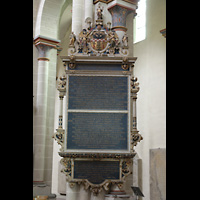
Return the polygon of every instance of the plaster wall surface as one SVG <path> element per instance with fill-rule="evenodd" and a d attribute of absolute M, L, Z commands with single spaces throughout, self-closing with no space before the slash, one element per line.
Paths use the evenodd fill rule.
<path fill-rule="evenodd" d="M 166 0 L 147 0 L 146 21 L 146 39 L 138 43 L 134 44 L 134 56 L 138 58 L 135 64 L 134 70 L 134 74 L 138 79 L 140 90 L 138 93 L 137 106 L 137 127 L 144 139 L 137 145 L 135 149 L 139 156 L 142 160 L 143 165 L 142 166 L 143 170 L 142 175 L 142 181 L 143 193 L 145 197 L 142 199 L 150 199 L 150 177 L 149 173 L 150 168 L 149 164 L 150 160 L 149 155 L 149 150 L 155 148 L 166 148 L 166 39 L 160 34 L 160 30 L 166 28 Z"/>

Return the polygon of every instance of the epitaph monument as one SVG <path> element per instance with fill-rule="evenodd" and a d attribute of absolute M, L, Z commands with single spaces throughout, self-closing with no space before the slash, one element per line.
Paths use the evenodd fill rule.
<path fill-rule="evenodd" d="M 69 183 L 72 188 L 78 184 L 84 186 L 85 191 L 91 191 L 94 196 L 98 197 L 102 190 L 106 191 L 105 199 L 114 196 L 129 198 L 123 190 L 123 184 L 125 179 L 131 172 L 132 165 L 135 154 L 134 146 L 143 139 L 138 130 L 137 131 L 136 106 L 137 93 L 139 90 L 137 78 L 133 76 L 133 70 L 136 57 L 129 56 L 129 50 L 128 39 L 126 24 L 126 18 L 128 14 L 135 13 L 137 1 L 119 1 L 125 4 L 120 4 L 116 1 L 94 1 L 96 18 L 95 16 L 94 24 L 90 19 L 86 21 L 88 27 L 81 30 L 79 34 L 71 33 L 67 56 L 61 56 L 65 69 L 65 74 L 60 79 L 58 87 L 60 102 L 60 109 L 58 127 L 53 137 L 61 146 L 59 154 L 62 157 L 61 162 L 64 167 L 62 171 L 66 176 Z M 105 24 L 103 14 L 105 7 L 112 17 L 112 27 L 110 22 Z M 112 191 L 108 193 L 113 186 L 117 187 L 118 191 Z M 66 109 L 63 111 L 63 100 L 66 104 Z M 63 123 L 63 113 L 66 117 Z M 62 127 L 64 122 L 65 128 Z M 121 22 L 117 22 L 120 18 Z M 67 200 L 71 199 L 67 196 Z"/>

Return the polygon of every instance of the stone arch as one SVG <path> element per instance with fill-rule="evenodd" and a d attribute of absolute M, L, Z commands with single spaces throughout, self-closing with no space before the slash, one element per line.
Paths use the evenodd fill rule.
<path fill-rule="evenodd" d="M 36 7 L 38 6 L 38 10 L 35 23 L 34 32 L 33 34 L 34 36 L 35 37 L 39 35 L 45 36 L 46 37 L 55 39 L 59 39 L 59 27 L 60 19 L 66 8 L 71 4 L 72 0 L 41 0 L 36 3 L 37 4 Z"/>

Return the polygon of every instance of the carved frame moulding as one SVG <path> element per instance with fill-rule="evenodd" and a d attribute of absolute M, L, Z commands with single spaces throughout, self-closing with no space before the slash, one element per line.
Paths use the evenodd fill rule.
<path fill-rule="evenodd" d="M 134 148 L 141 139 L 142 141 L 142 136 L 138 132 L 136 127 L 133 127 L 132 116 L 132 108 L 131 104 L 137 99 L 137 93 L 139 90 L 137 79 L 136 77 L 132 77 L 132 72 L 135 62 L 137 58 L 133 57 L 120 57 L 116 58 L 109 57 L 103 59 L 98 57 L 70 56 L 61 56 L 62 61 L 65 63 L 63 67 L 66 67 L 66 74 L 62 77 L 60 77 L 60 84 L 58 84 L 58 90 L 63 92 L 68 91 L 66 94 L 67 99 L 70 97 L 68 96 L 69 90 L 69 81 L 70 77 L 80 77 L 85 76 L 89 77 L 93 76 L 98 77 L 127 77 L 128 81 L 127 90 L 128 88 L 128 99 L 129 105 L 128 111 L 130 120 L 128 124 L 129 128 L 128 135 L 129 150 L 123 153 L 120 151 L 97 150 L 89 149 L 88 151 L 81 149 L 73 149 L 69 151 L 66 147 L 68 134 L 66 129 L 56 129 L 57 132 L 54 134 L 54 138 L 58 143 L 61 147 L 59 154 L 62 157 L 61 162 L 64 167 L 61 171 L 65 174 L 70 185 L 72 187 L 76 184 L 83 184 L 85 189 L 90 189 L 96 196 L 103 189 L 107 192 L 112 184 L 117 184 L 119 188 L 123 187 L 124 180 L 131 172 L 132 159 L 136 154 Z M 76 164 L 76 161 L 88 161 L 92 162 L 103 161 L 109 162 L 110 161 L 119 161 L 119 177 L 116 179 L 104 179 L 101 183 L 95 184 L 86 178 L 77 178 L 74 174 L 74 161 Z M 117 70 L 109 71 L 99 70 L 98 72 L 98 63 L 100 67 L 108 65 L 108 67 L 112 67 L 122 66 Z M 83 70 L 89 65 L 95 66 L 94 70 Z M 74 63 L 76 67 L 70 68 L 69 63 Z M 81 71 L 79 65 L 83 65 L 83 69 Z M 78 109 L 75 113 L 80 111 Z M 68 113 L 69 110 L 64 112 Z M 68 108 L 68 102 L 67 105 Z"/>
<path fill-rule="evenodd" d="M 73 55 L 69 56 L 60 56 L 60 57 L 64 63 L 64 68 L 65 66 L 66 73 L 71 71 L 72 70 L 76 69 L 76 64 L 114 64 L 121 64 L 122 69 L 125 71 L 132 71 L 132 67 L 134 67 L 134 63 L 136 62 L 137 58 L 138 57 L 130 57 L 126 56 L 120 57 L 107 57 L 101 58 L 103 57 L 89 56 L 88 57 L 82 56 L 78 56 Z M 97 70 L 95 70 L 95 73 L 96 73 Z M 111 72 L 114 73 L 115 73 L 115 71 Z M 88 70 L 83 70 L 86 71 Z M 94 71 L 92 71 L 93 72 L 94 74 Z"/>
<path fill-rule="evenodd" d="M 126 57 L 118 58 L 120 57 L 115 58 L 109 57 L 103 59 L 99 57 L 88 57 L 80 56 L 82 57 L 76 56 L 61 56 L 62 61 L 65 63 L 63 67 L 66 67 L 66 77 L 60 81 L 62 82 L 62 85 L 64 80 L 65 89 L 69 90 L 69 78 L 73 76 L 78 76 L 76 77 L 85 76 L 95 76 L 99 77 L 100 76 L 104 77 L 109 76 L 113 77 L 114 76 L 118 77 L 123 76 L 128 78 L 129 82 L 129 88 L 130 92 L 128 92 L 128 100 L 131 107 L 128 110 L 130 120 L 129 123 L 129 128 L 130 133 L 128 135 L 130 142 L 128 151 L 124 152 L 124 154 L 129 153 L 134 153 L 134 146 L 143 139 L 136 127 L 136 117 L 132 118 L 132 101 L 135 102 L 137 98 L 137 93 L 139 90 L 137 78 L 131 76 L 134 65 L 137 58 L 135 57 Z M 58 143 L 61 147 L 60 151 L 64 153 L 69 156 L 88 157 L 80 153 L 84 152 L 83 149 L 77 150 L 72 150 L 70 151 L 66 149 L 66 130 L 62 129 L 62 130 L 58 128 L 56 132 L 53 137 Z M 116 158 L 117 154 L 121 152 L 117 151 L 109 152 L 107 150 L 103 151 L 96 150 L 91 152 L 95 154 L 91 154 L 90 150 L 89 150 L 84 153 L 87 153 L 91 159 L 92 158 L 97 155 L 103 157 L 110 154 Z M 117 70 L 110 71 L 102 70 L 98 71 L 98 65 L 98 64 L 106 66 L 107 63 L 108 67 L 113 66 L 117 66 L 116 63 L 121 65 L 121 71 Z M 97 68 L 97 70 L 83 70 L 75 69 L 82 65 L 85 67 L 90 64 L 93 65 Z M 71 70 L 69 64 L 72 63 L 76 63 L 76 67 Z M 58 90 L 61 90 L 59 84 Z M 60 155 L 63 156 L 65 155 Z"/>
<path fill-rule="evenodd" d="M 84 189 L 87 190 L 91 190 L 95 196 L 99 194 L 102 190 L 109 191 L 111 185 L 117 184 L 120 189 L 123 188 L 124 179 L 130 174 L 132 173 L 132 165 L 133 161 L 131 158 L 121 159 L 95 159 L 72 158 L 64 158 L 66 157 L 62 158 L 60 162 L 64 167 L 61 171 L 62 172 L 66 175 L 66 180 L 70 183 L 70 187 L 74 187 L 76 183 L 84 185 Z M 97 163 L 101 163 L 103 165 L 99 167 L 98 168 L 98 175 L 96 170 L 96 173 L 94 167 Z M 98 183 L 94 183 L 91 179 L 92 176 L 98 177 L 99 181 Z M 78 167 L 78 164 L 75 163 L 78 162 L 84 164 Z M 108 168 L 113 165 L 114 162 L 115 169 L 111 168 L 112 169 Z M 108 177 L 104 179 L 103 176 L 105 175 L 109 176 Z M 90 163 L 92 166 L 87 165 Z M 106 166 L 106 164 L 110 164 Z M 87 169 L 84 168 L 87 167 Z M 85 178 L 80 178 L 83 177 Z"/>

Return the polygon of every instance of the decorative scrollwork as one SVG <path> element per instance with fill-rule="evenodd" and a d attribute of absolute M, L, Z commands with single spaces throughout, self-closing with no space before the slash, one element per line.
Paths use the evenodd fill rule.
<path fill-rule="evenodd" d="M 70 56 L 70 61 L 68 65 L 69 68 L 71 69 L 75 69 L 75 56 L 73 55 Z"/>
<path fill-rule="evenodd" d="M 60 152 L 64 151 L 64 131 L 66 130 L 62 129 L 56 129 L 57 133 L 56 131 L 52 137 L 53 138 L 56 140 L 59 145 L 61 145 L 60 151 L 62 151 Z"/>
<path fill-rule="evenodd" d="M 71 159 L 63 158 L 62 158 L 60 162 L 64 167 L 61 171 L 62 172 L 66 175 L 68 180 L 70 181 L 71 180 L 72 166 Z"/>
<path fill-rule="evenodd" d="M 122 162 L 122 177 L 124 178 L 130 174 L 131 172 L 131 168 L 133 161 L 132 163 L 132 159 L 127 159 L 123 161 Z"/>
<path fill-rule="evenodd" d="M 64 75 L 62 76 L 60 76 L 58 83 L 57 90 L 58 88 L 59 92 L 64 92 L 65 94 L 66 90 L 66 76 Z"/>
<path fill-rule="evenodd" d="M 123 71 L 124 70 L 128 70 L 129 69 L 128 58 L 127 57 L 123 57 L 122 66 Z"/>
<path fill-rule="evenodd" d="M 131 89 L 131 93 L 135 93 L 135 94 L 139 91 L 140 87 L 138 87 L 139 83 L 137 81 L 137 77 L 132 77 L 131 80 L 131 84 L 132 88 Z"/>
<path fill-rule="evenodd" d="M 96 196 L 104 189 L 105 191 L 109 191 L 111 185 L 117 184 L 119 188 L 122 188 L 125 177 L 132 173 L 131 168 L 132 170 L 132 158 L 126 159 L 120 159 L 120 176 L 119 180 L 107 179 L 105 179 L 102 183 L 98 184 L 94 184 L 92 183 L 87 179 L 73 179 L 74 175 L 72 174 L 74 170 L 74 159 L 76 158 L 62 158 L 60 162 L 64 167 L 61 171 L 62 172 L 67 176 L 67 180 L 70 184 L 72 183 L 73 185 L 77 183 L 78 185 L 83 184 L 85 190 L 89 190 L 88 189 Z"/>
<path fill-rule="evenodd" d="M 133 146 L 136 146 L 138 142 L 139 142 L 144 139 L 143 138 L 140 133 L 139 135 L 139 131 L 135 130 L 132 130 L 131 132 L 132 140 L 131 142 Z"/>

